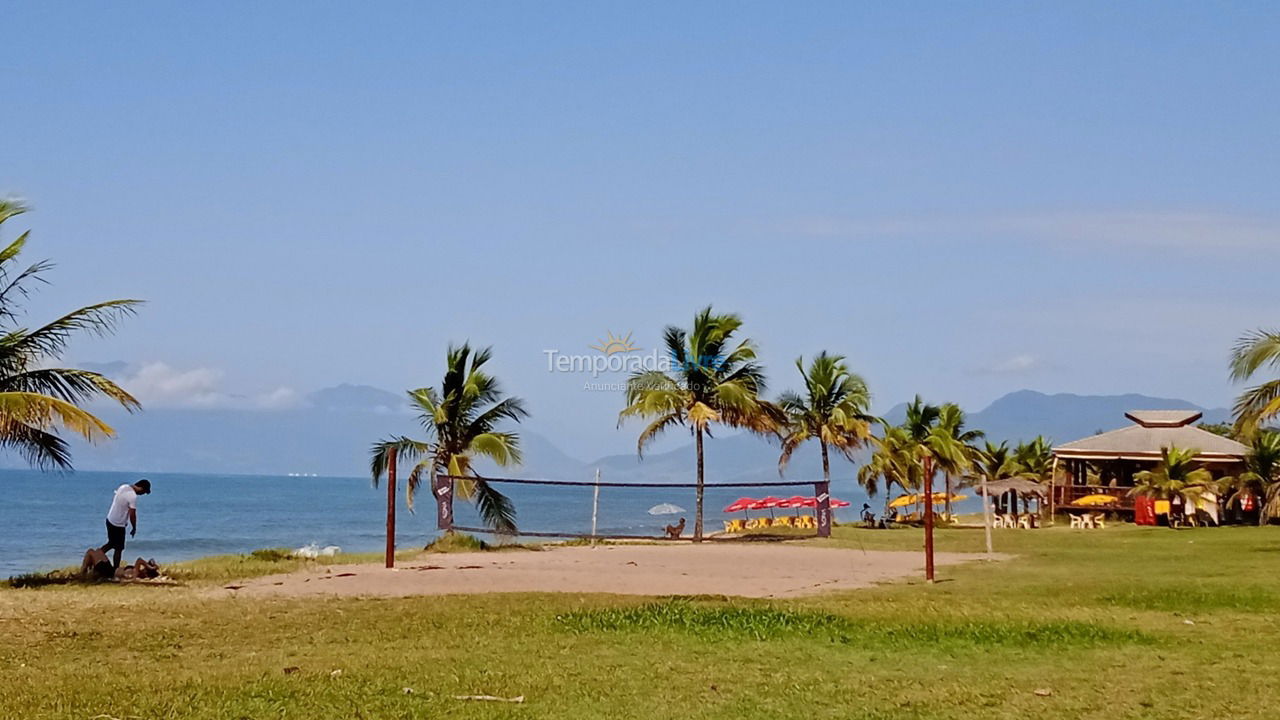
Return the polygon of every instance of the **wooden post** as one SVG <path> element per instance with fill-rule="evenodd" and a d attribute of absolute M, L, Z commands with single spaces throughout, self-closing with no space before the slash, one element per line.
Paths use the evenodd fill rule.
<path fill-rule="evenodd" d="M 923 458 L 925 520 L 925 568 L 926 580 L 930 583 L 934 582 L 934 530 L 932 482 L 933 464 L 931 456 L 927 455 Z"/>
<path fill-rule="evenodd" d="M 1049 512 L 1045 525 L 1051 525 L 1055 523 L 1056 515 L 1055 483 L 1059 459 L 1055 454 L 1049 481 Z"/>
<path fill-rule="evenodd" d="M 831 519 L 830 504 L 829 483 L 824 481 L 815 484 L 817 507 L 816 505 L 817 521 L 817 533 L 818 537 L 829 537 L 831 532 Z"/>
<path fill-rule="evenodd" d="M 397 451 L 393 447 L 389 452 L 387 470 L 388 479 L 387 484 L 386 538 L 385 563 L 386 568 L 393 568 L 395 559 L 396 506 L 397 484 Z"/>
<path fill-rule="evenodd" d="M 991 511 L 989 493 L 988 493 L 986 476 L 984 475 L 981 481 L 981 491 L 983 507 L 986 552 L 989 560 L 993 553 Z"/>

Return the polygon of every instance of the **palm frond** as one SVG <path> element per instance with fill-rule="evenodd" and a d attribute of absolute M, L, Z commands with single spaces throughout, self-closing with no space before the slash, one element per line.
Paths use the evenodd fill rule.
<path fill-rule="evenodd" d="M 490 528 L 500 535 L 513 536 L 519 532 L 516 523 L 517 514 L 514 505 L 508 497 L 496 489 L 484 479 L 478 477 L 474 479 L 475 485 L 474 496 L 478 512 L 483 522 Z"/>
<path fill-rule="evenodd" d="M 89 442 L 95 442 L 101 438 L 114 436 L 114 429 L 89 412 L 61 399 L 30 392 L 0 392 L 0 417 L 10 421 L 42 429 L 59 427 L 80 435 Z"/>
<path fill-rule="evenodd" d="M 112 333 L 121 319 L 136 314 L 137 307 L 143 303 L 139 300 L 126 299 L 105 302 L 83 307 L 34 330 L 19 329 L 11 331 L 0 337 L 0 353 L 30 358 L 59 357 L 73 334 L 81 331 L 90 332 L 99 336 Z"/>
<path fill-rule="evenodd" d="M 1247 334 L 1239 339 L 1233 348 L 1230 363 L 1232 380 L 1243 381 L 1248 379 L 1259 369 L 1265 365 L 1273 367 L 1280 367 L 1280 330 L 1258 330 Z"/>
<path fill-rule="evenodd" d="M 416 462 L 419 458 L 432 455 L 433 449 L 430 444 L 413 440 L 407 437 L 401 436 L 377 442 L 371 446 L 370 455 L 370 470 L 373 487 L 377 487 L 382 476 L 387 472 L 391 451 L 395 450 L 398 462 L 409 463 Z"/>
<path fill-rule="evenodd" d="M 1276 379 L 1248 389 L 1238 398 L 1233 409 L 1236 417 L 1234 428 L 1242 437 L 1251 437 L 1263 423 L 1280 416 L 1280 379 Z"/>
<path fill-rule="evenodd" d="M 111 380 L 99 373 L 78 369 L 54 368 L 43 368 L 0 377 L 0 391 L 22 391 L 49 395 L 71 403 L 82 403 L 103 396 L 115 401 L 131 412 L 141 409 L 140 403 L 130 394 Z"/>
<path fill-rule="evenodd" d="M 8 419 L 0 419 L 0 447 L 14 451 L 30 465 L 40 470 L 48 470 L 57 469 L 68 470 L 72 469 L 71 455 L 67 443 L 56 435 L 45 430 Z"/>

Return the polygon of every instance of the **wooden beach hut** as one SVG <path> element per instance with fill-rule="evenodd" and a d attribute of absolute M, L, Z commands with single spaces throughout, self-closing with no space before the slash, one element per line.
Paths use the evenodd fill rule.
<path fill-rule="evenodd" d="M 1173 447 L 1198 450 L 1197 459 L 1216 477 L 1230 476 L 1240 471 L 1247 448 L 1238 442 L 1207 431 L 1193 424 L 1202 418 L 1202 412 L 1191 410 L 1134 410 L 1124 414 L 1132 425 L 1078 440 L 1053 448 L 1056 469 L 1051 503 L 1059 509 L 1097 509 L 1095 505 L 1077 505 L 1077 500 L 1092 495 L 1109 495 L 1117 498 L 1111 508 L 1124 513 L 1133 513 L 1134 501 L 1128 494 L 1133 485 L 1135 473 L 1153 468 L 1160 462 L 1163 449 Z"/>

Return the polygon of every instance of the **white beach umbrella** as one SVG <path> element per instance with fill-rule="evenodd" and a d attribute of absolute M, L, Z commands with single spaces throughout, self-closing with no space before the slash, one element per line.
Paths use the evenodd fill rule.
<path fill-rule="evenodd" d="M 647 511 L 651 515 L 671 515 L 686 512 L 685 509 L 670 503 L 662 503 L 652 507 Z"/>

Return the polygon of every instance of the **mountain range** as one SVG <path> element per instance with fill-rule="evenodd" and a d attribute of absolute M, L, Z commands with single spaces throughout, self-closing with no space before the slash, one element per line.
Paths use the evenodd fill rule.
<path fill-rule="evenodd" d="M 87 470 L 229 474 L 313 474 L 336 476 L 365 476 L 370 443 L 391 435 L 421 436 L 416 420 L 399 395 L 369 386 L 342 385 L 311 393 L 299 406 L 286 409 L 191 409 L 157 408 L 130 415 L 114 408 L 100 408 L 100 415 L 117 430 L 118 438 L 96 445 L 72 441 L 76 467 Z M 1182 400 L 1135 395 L 1091 396 L 1021 390 L 1006 395 L 968 416 L 969 427 L 985 430 L 989 439 L 1015 441 L 1043 435 L 1061 443 L 1128 424 L 1123 412 L 1135 409 L 1197 409 L 1204 413 L 1204 422 L 1222 422 L 1230 418 L 1227 409 L 1206 409 Z M 639 458 L 633 453 L 610 455 L 587 461 L 569 456 L 533 425 L 520 429 L 525 462 L 520 469 L 482 468 L 486 472 L 522 477 L 590 479 L 597 469 L 610 481 L 688 482 L 695 464 L 692 443 Z M 778 443 L 739 433 L 718 433 L 706 443 L 707 480 L 720 482 L 777 480 Z M 818 478 L 822 473 L 817 446 L 811 443 L 795 453 L 785 475 L 790 479 Z M 904 417 L 905 403 L 886 412 L 885 419 L 897 423 Z M 832 471 L 846 476 L 853 466 L 835 456 Z M 20 458 L 9 454 L 0 457 L 2 467 L 25 467 Z"/>

